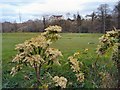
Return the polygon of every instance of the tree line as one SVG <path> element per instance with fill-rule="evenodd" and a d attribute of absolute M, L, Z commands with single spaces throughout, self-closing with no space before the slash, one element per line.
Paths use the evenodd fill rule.
<path fill-rule="evenodd" d="M 94 11 L 88 15 L 87 14 L 84 18 L 78 13 L 73 15 L 73 19 L 72 19 L 69 17 L 70 13 L 67 14 L 67 19 L 62 19 L 50 20 L 50 19 L 45 17 L 44 15 L 43 20 L 35 19 L 37 20 L 29 20 L 25 22 L 19 23 L 15 22 L 13 23 L 9 22 L 5 22 L 1 23 L 2 25 L 2 32 L 43 32 L 44 29 L 50 25 L 57 25 L 61 26 L 63 30 L 62 31 L 62 32 L 66 32 L 81 33 L 105 33 L 105 32 L 110 30 L 114 28 L 114 27 L 118 29 L 120 29 L 120 1 L 114 6 L 113 10 L 111 10 L 108 4 L 103 4 L 99 5 L 99 7 L 95 10 L 97 11 Z"/>

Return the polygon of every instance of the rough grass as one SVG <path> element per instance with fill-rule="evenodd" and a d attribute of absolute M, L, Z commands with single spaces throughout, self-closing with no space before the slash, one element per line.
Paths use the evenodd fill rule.
<path fill-rule="evenodd" d="M 28 84 L 29 81 L 26 81 L 23 77 L 22 72 L 18 74 L 14 77 L 11 77 L 9 74 L 12 66 L 10 62 L 11 62 L 12 58 L 15 56 L 16 52 L 14 49 L 16 44 L 24 42 L 25 40 L 38 35 L 41 33 L 3 33 L 2 36 L 2 62 L 3 78 L 3 87 L 24 87 L 29 86 L 29 82 Z M 86 55 L 82 56 L 82 58 L 81 59 L 89 64 L 91 61 L 95 60 L 96 56 L 96 52 L 95 54 L 96 48 L 99 40 L 98 38 L 103 34 L 88 34 L 72 33 L 61 33 L 62 38 L 61 38 L 57 41 L 52 44 L 51 47 L 57 48 L 61 50 L 64 56 L 62 62 L 63 63 L 65 63 L 67 59 L 67 57 L 71 55 L 75 52 L 78 51 L 82 52 L 85 48 L 89 49 L 89 53 L 90 52 L 86 57 Z M 56 67 L 57 74 L 63 73 L 61 74 L 67 74 L 66 71 L 67 67 L 66 66 L 62 66 L 64 67 L 60 69 L 58 71 Z M 107 67 L 108 68 L 112 66 L 114 64 L 111 62 L 105 61 L 105 59 L 104 57 L 103 61 L 109 63 Z M 32 83 L 35 81 L 33 80 L 31 81 L 30 82 Z M 28 71 L 25 73 L 30 72 L 28 68 Z M 109 56 L 110 55 L 106 56 L 108 58 Z M 31 73 L 33 74 L 32 71 Z M 102 61 L 101 63 L 103 63 Z"/>

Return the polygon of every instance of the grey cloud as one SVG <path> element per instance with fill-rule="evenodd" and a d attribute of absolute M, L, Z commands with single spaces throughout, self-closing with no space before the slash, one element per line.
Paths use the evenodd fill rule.
<path fill-rule="evenodd" d="M 25 5 L 36 2 L 40 3 L 44 3 L 47 1 L 45 0 L 39 0 L 33 1 L 35 0 L 20 0 L 22 1 L 18 0 L 11 0 L 13 1 L 9 0 L 5 1 L 6 0 L 2 0 L 1 3 L 2 4 L 9 5 L 9 7 L 7 8 L 2 8 L 2 12 L 3 18 L 2 16 L 2 21 L 7 21 L 5 20 L 10 21 L 15 21 L 15 20 L 19 22 L 19 11 L 15 11 L 16 8 L 19 8 L 19 6 Z M 87 2 L 83 4 L 85 5 L 82 5 L 82 11 L 81 8 L 81 4 L 79 5 L 80 11 L 78 8 L 79 13 L 82 15 L 88 14 L 95 10 L 97 10 L 97 8 L 100 4 L 104 4 L 106 2 L 99 2 L 95 1 L 97 2 Z M 44 11 L 46 12 L 32 12 L 28 14 L 23 13 L 21 13 L 22 21 L 25 21 L 29 19 L 39 18 L 43 15 L 48 15 L 57 14 L 61 14 L 65 15 L 67 12 L 60 12 L 56 13 L 51 11 L 52 12 L 48 12 Z M 109 4 L 110 7 L 113 8 L 117 1 L 118 0 L 113 0 L 113 1 L 106 4 Z M 77 13 L 77 11 L 68 11 L 68 12 L 73 13 Z M 22 10 L 20 10 L 21 12 L 22 12 Z M 0 10 L 1 12 L 1 8 Z"/>

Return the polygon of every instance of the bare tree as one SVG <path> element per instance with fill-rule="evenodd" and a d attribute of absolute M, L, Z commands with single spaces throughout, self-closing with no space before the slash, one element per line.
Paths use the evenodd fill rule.
<path fill-rule="evenodd" d="M 88 15 L 85 16 L 87 17 L 91 17 L 91 22 L 92 20 L 91 24 L 91 28 L 93 32 L 95 27 L 94 25 L 94 22 L 97 17 L 98 16 L 94 13 L 96 12 L 92 12 L 92 14 Z"/>
<path fill-rule="evenodd" d="M 77 32 L 80 32 L 80 28 L 82 23 L 82 21 L 81 17 L 78 13 L 77 17 L 77 21 L 76 19 L 77 23 L 77 28 L 78 28 Z"/>
<path fill-rule="evenodd" d="M 44 30 L 46 27 L 46 20 L 44 16 L 43 15 L 43 20 Z"/>
<path fill-rule="evenodd" d="M 108 15 L 109 11 L 110 11 L 109 6 L 108 4 L 101 4 L 98 8 L 98 16 L 100 20 L 101 24 L 101 33 L 105 33 L 106 29 L 106 23 L 105 23 L 107 15 Z"/>
<path fill-rule="evenodd" d="M 50 15 L 43 15 L 43 22 L 44 30 L 48 25 L 47 24 L 49 16 Z"/>
<path fill-rule="evenodd" d="M 120 29 L 120 0 L 116 6 L 115 5 L 115 10 L 117 14 L 117 18 L 118 22 L 117 20 L 118 26 L 117 28 Z"/>

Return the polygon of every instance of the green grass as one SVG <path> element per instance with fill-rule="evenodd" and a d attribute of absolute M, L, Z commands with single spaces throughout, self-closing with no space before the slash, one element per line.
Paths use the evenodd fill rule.
<path fill-rule="evenodd" d="M 62 38 L 57 41 L 53 43 L 51 47 L 54 47 L 60 49 L 64 55 L 68 55 L 66 54 L 71 55 L 69 54 L 76 52 L 74 51 L 79 51 L 84 49 L 87 48 L 92 51 L 95 50 L 98 43 L 98 38 L 102 35 L 100 34 L 85 34 L 73 33 L 75 34 L 71 33 L 64 33 L 66 34 L 61 34 Z M 14 49 L 16 44 L 22 43 L 23 42 L 27 39 L 31 39 L 29 38 L 39 35 L 39 33 L 3 33 L 2 38 L 2 56 L 3 64 L 7 62 L 8 64 L 12 59 L 14 55 L 15 57 L 16 51 Z M 6 64 L 2 66 L 4 67 L 3 68 L 7 66 L 7 64 Z M 88 44 L 89 42 L 93 44 Z"/>
<path fill-rule="evenodd" d="M 81 50 L 87 48 L 91 50 L 91 49 L 95 49 L 97 44 L 98 44 L 98 38 L 102 35 L 100 34 L 85 34 L 73 33 L 75 34 L 71 33 L 66 33 L 68 34 L 62 34 L 62 38 L 57 41 L 58 42 L 53 43 L 53 45 L 51 46 L 58 48 L 62 51 L 64 52 L 62 53 L 68 53 Z M 90 43 L 92 44 L 87 44 Z"/>
<path fill-rule="evenodd" d="M 75 51 L 77 51 L 87 48 L 91 50 L 95 50 L 98 43 L 98 38 L 102 35 L 100 34 L 83 34 L 73 33 L 75 34 L 71 33 L 66 33 L 64 34 L 65 33 L 61 34 L 62 38 L 57 41 L 53 43 L 51 47 L 54 47 L 59 49 L 65 54 L 73 52 L 72 53 Z M 7 61 L 10 61 L 15 54 L 16 52 L 14 49 L 16 44 L 22 43 L 23 42 L 27 39 L 31 39 L 29 38 L 39 35 L 39 33 L 3 33 L 2 38 L 2 55 L 3 63 Z M 89 42 L 93 44 L 88 44 Z"/>
<path fill-rule="evenodd" d="M 2 36 L 2 60 L 3 76 L 3 87 L 22 87 L 27 86 L 27 82 L 29 82 L 30 81 L 25 81 L 23 78 L 23 76 L 21 72 L 20 74 L 15 76 L 16 77 L 11 77 L 9 74 L 12 66 L 11 63 L 10 63 L 13 58 L 16 54 L 16 51 L 14 49 L 16 44 L 24 42 L 26 39 L 30 39 L 32 37 L 39 35 L 39 33 L 3 33 Z M 82 52 L 85 48 L 88 48 L 90 53 L 89 52 L 88 56 L 84 55 L 82 58 L 85 62 L 85 59 L 87 63 L 89 63 L 93 60 L 96 60 L 92 58 L 97 55 L 95 54 L 96 48 L 99 40 L 98 38 L 103 34 L 88 34 L 72 33 L 61 33 L 62 38 L 61 38 L 57 41 L 52 44 L 51 47 L 57 48 L 61 50 L 64 56 L 64 63 L 66 59 L 67 61 L 67 57 L 71 55 L 75 52 L 78 51 Z M 63 70 L 62 74 L 63 73 L 65 72 L 65 66 L 64 69 L 60 69 L 62 70 L 57 72 L 59 73 Z M 29 73 L 29 70 L 28 71 Z"/>

